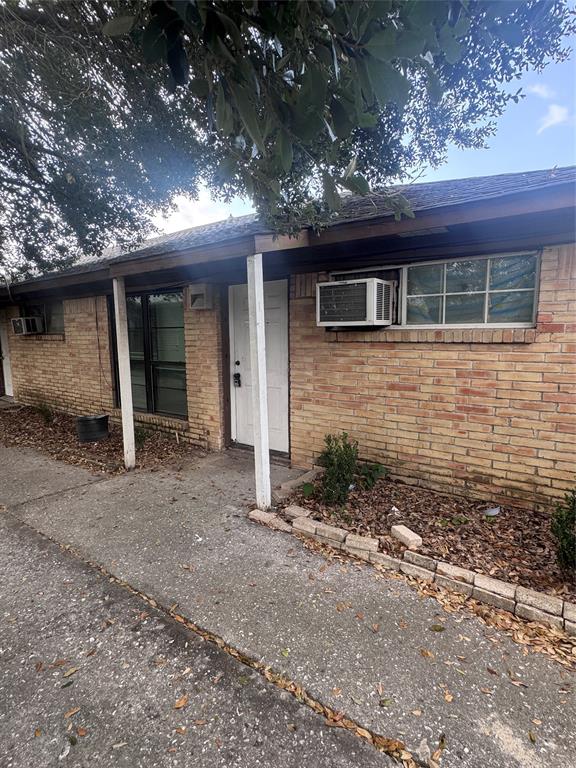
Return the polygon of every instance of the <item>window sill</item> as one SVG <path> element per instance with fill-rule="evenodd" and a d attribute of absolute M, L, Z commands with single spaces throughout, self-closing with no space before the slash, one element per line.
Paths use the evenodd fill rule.
<path fill-rule="evenodd" d="M 18 337 L 27 340 L 46 341 L 65 341 L 65 333 L 43 333 L 41 334 L 24 334 Z"/>
<path fill-rule="evenodd" d="M 329 334 L 329 341 L 343 343 L 363 342 L 368 343 L 471 343 L 496 344 L 523 343 L 528 344 L 536 342 L 537 329 L 533 327 L 479 328 L 417 328 L 408 328 L 400 326 L 392 326 L 379 331 L 338 331 Z"/>
<path fill-rule="evenodd" d="M 133 414 L 135 422 L 168 427 L 181 430 L 183 426 L 188 424 L 188 416 L 163 415 L 159 413 L 151 413 L 134 409 Z M 120 408 L 114 408 L 112 412 L 113 416 L 120 418 L 122 413 Z"/>

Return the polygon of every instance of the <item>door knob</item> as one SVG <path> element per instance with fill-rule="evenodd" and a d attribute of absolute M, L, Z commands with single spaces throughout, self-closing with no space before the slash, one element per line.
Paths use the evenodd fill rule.
<path fill-rule="evenodd" d="M 238 372 L 233 374 L 233 379 L 234 387 L 241 387 L 241 374 Z"/>

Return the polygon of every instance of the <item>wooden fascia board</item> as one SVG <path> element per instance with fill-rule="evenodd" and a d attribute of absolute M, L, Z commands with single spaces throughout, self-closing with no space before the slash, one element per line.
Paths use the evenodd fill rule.
<path fill-rule="evenodd" d="M 483 255 L 524 250 L 535 250 L 543 247 L 567 244 L 574 241 L 574 233 L 564 232 L 542 238 L 531 237 L 508 239 L 490 239 L 480 238 L 473 241 L 430 246 L 387 249 L 380 253 L 373 252 L 348 254 L 318 253 L 284 266 L 284 271 L 289 273 L 350 270 L 371 266 L 385 266 L 389 264 L 407 263 L 411 261 L 420 261 L 477 255 Z"/>
<path fill-rule="evenodd" d="M 96 283 L 110 278 L 107 266 L 106 268 L 71 274 L 57 275 L 36 280 L 13 284 L 10 288 L 10 293 L 14 296 L 26 296 L 53 290 L 63 289 L 77 285 L 82 284 Z"/>
<path fill-rule="evenodd" d="M 279 251 L 283 251 L 298 248 L 304 248 L 309 246 L 309 231 L 304 229 L 293 236 L 285 235 L 275 236 L 271 234 L 257 235 L 254 236 L 254 247 L 256 253 L 267 253 Z"/>
<path fill-rule="evenodd" d="M 201 245 L 196 247 L 167 254 L 162 254 L 152 257 L 142 257 L 110 264 L 109 277 L 132 275 L 198 264 L 207 263 L 248 256 L 254 254 L 254 236 L 222 243 Z"/>
<path fill-rule="evenodd" d="M 574 188 L 572 184 L 559 184 L 556 188 L 545 190 L 536 190 L 474 203 L 465 203 L 417 213 L 414 218 L 407 218 L 397 221 L 391 216 L 384 219 L 376 218 L 371 221 L 364 221 L 338 225 L 326 229 L 315 235 L 310 233 L 309 242 L 310 246 L 317 246 L 349 241 L 413 232 L 423 229 L 492 220 L 519 215 L 534 214 L 564 208 L 574 207 Z"/>

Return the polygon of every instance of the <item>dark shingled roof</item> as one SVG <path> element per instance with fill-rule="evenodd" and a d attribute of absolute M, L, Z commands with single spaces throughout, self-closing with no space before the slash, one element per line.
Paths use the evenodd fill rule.
<path fill-rule="evenodd" d="M 502 197 L 516 193 L 545 188 L 561 183 L 576 182 L 576 166 L 562 168 L 430 182 L 395 186 L 387 191 L 404 195 L 410 202 L 414 212 Z M 130 252 L 122 253 L 115 249 L 102 256 L 99 261 L 123 260 L 135 257 L 151 257 L 256 234 L 269 232 L 254 213 L 192 228 L 148 240 Z M 394 215 L 383 194 L 374 193 L 367 196 L 348 195 L 343 198 L 342 209 L 328 226 L 332 226 Z"/>

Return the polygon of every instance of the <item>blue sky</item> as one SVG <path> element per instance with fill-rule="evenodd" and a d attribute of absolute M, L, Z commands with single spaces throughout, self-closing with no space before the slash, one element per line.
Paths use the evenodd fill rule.
<path fill-rule="evenodd" d="M 478 150 L 460 150 L 454 146 L 449 149 L 446 162 L 439 168 L 426 170 L 419 180 L 429 181 L 539 169 L 576 164 L 576 36 L 567 41 L 573 52 L 571 58 L 562 64 L 551 63 L 540 73 L 528 72 L 522 79 L 511 83 L 511 91 L 522 87 L 525 97 L 517 104 L 511 103 L 503 116 L 498 120 L 496 134 L 487 141 L 487 148 Z M 179 196 L 176 210 L 167 217 L 156 217 L 155 223 L 162 231 L 169 232 L 251 212 L 250 202 L 235 200 L 228 205 L 213 201 L 205 191 L 196 202 Z"/>

